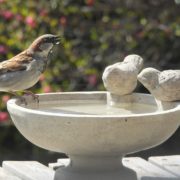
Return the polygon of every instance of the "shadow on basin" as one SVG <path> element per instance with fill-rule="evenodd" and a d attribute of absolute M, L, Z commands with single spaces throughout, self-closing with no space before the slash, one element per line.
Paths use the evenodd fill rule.
<path fill-rule="evenodd" d="M 180 177 L 150 177 L 146 176 L 148 177 L 141 177 L 140 180 L 180 180 Z"/>

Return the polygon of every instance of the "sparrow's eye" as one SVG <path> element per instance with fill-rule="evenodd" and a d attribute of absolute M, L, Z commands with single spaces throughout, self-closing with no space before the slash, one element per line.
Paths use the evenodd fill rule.
<path fill-rule="evenodd" d="M 50 38 L 46 38 L 42 41 L 45 43 L 51 43 L 51 42 Z"/>
<path fill-rule="evenodd" d="M 49 37 L 45 38 L 43 42 L 46 43 L 48 43 L 59 44 L 60 40 L 60 37 L 58 36 L 52 36 L 54 37 Z"/>

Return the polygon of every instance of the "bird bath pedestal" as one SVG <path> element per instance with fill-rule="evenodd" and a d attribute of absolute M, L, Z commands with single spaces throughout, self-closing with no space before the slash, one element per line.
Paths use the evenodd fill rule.
<path fill-rule="evenodd" d="M 39 105 L 29 97 L 26 98 L 27 106 L 22 105 L 18 99 L 13 99 L 8 102 L 8 110 L 17 129 L 21 132 L 23 136 L 36 145 L 45 149 L 57 152 L 63 152 L 67 154 L 71 160 L 68 166 L 57 169 L 55 176 L 55 180 L 136 180 L 136 173 L 122 165 L 122 157 L 129 153 L 136 152 L 150 148 L 160 144 L 169 138 L 176 130 L 179 126 L 180 108 L 180 103 L 172 102 L 164 106 L 163 105 L 158 109 L 154 98 L 150 95 L 134 93 L 130 95 L 119 97 L 110 96 L 108 92 L 69 92 L 67 93 L 58 93 L 42 94 L 38 97 L 40 101 Z"/>

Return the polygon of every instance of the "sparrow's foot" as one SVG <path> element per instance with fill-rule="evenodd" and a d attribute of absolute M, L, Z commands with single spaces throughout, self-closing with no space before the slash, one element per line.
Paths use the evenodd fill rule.
<path fill-rule="evenodd" d="M 27 102 L 25 98 L 19 95 L 15 92 L 11 91 L 9 91 L 9 93 L 14 95 L 15 97 L 19 98 L 21 103 L 27 105 Z"/>
<path fill-rule="evenodd" d="M 21 103 L 27 106 L 27 102 L 25 98 L 21 96 L 18 96 L 18 98 L 19 98 Z"/>
<path fill-rule="evenodd" d="M 34 99 L 32 100 L 36 100 L 39 105 L 39 96 L 35 94 L 30 91 L 24 90 L 26 91 L 22 91 L 27 95 L 29 95 Z"/>

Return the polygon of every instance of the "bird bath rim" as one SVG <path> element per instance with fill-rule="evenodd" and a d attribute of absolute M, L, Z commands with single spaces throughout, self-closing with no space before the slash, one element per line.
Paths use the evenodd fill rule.
<path fill-rule="evenodd" d="M 166 106 L 167 110 L 155 112 L 139 114 L 109 115 L 65 114 L 41 111 L 28 108 L 21 105 L 19 99 L 13 99 L 8 101 L 8 109 L 15 125 L 24 137 L 34 144 L 45 149 L 57 152 L 62 152 L 67 154 L 71 160 L 68 166 L 59 168 L 56 172 L 55 180 L 97 180 L 101 179 L 106 180 L 115 180 L 124 179 L 122 180 L 136 179 L 135 173 L 123 166 L 121 161 L 123 156 L 127 154 L 140 151 L 154 147 L 160 144 L 166 140 L 176 131 L 179 126 L 180 104 L 179 102 L 173 102 Z M 117 100 L 116 103 L 124 102 L 128 103 L 129 97 L 132 102 L 139 102 L 157 106 L 153 96 L 147 94 L 137 93 L 121 97 L 116 99 L 108 99 L 109 94 L 108 92 L 99 92 L 93 91 L 91 92 L 77 92 L 53 93 L 43 94 L 39 95 L 40 104 L 44 102 L 60 101 L 65 102 L 66 98 L 69 100 L 86 100 L 92 100 L 89 102 L 102 102 L 106 104 L 107 100 Z M 27 103 L 31 103 L 35 104 L 31 97 L 26 97 Z"/>
<path fill-rule="evenodd" d="M 37 106 L 37 109 L 31 109 L 24 105 L 20 104 L 20 103 L 19 99 L 15 98 L 11 99 L 7 102 L 8 106 L 11 106 L 11 108 L 20 110 L 21 111 L 32 114 L 52 116 L 62 117 L 78 117 L 97 118 L 103 119 L 106 118 L 120 118 L 141 117 L 154 116 L 163 114 L 163 115 L 171 113 L 180 110 L 180 102 L 176 101 L 177 102 L 164 102 L 164 103 L 168 108 L 164 110 L 164 109 L 151 112 L 140 113 L 136 114 L 135 113 L 129 114 L 116 114 L 112 115 L 86 114 L 78 114 L 60 113 L 40 111 L 39 111 Z M 76 92 L 64 92 L 48 93 L 38 94 L 40 102 L 39 102 L 41 105 L 41 102 L 46 101 L 46 97 L 55 96 L 59 95 L 60 96 L 65 95 L 63 96 L 74 95 L 78 95 L 76 99 L 87 100 L 95 100 L 95 98 L 83 99 L 79 98 L 82 94 L 82 96 L 103 95 L 103 99 L 106 103 L 107 99 L 110 94 L 109 92 L 105 91 L 90 91 L 82 92 L 78 91 Z M 139 98 L 137 102 L 140 104 L 149 104 L 155 106 L 157 106 L 156 102 L 154 98 L 151 94 L 139 93 L 133 93 L 131 94 L 122 96 L 122 98 L 127 97 L 136 96 L 143 97 L 147 99 L 148 97 L 148 101 L 143 102 L 138 102 Z M 27 103 L 36 104 L 37 102 L 32 100 L 31 97 L 25 96 Z M 53 99 L 47 100 L 51 102 L 56 100 L 57 101 L 55 98 L 51 98 Z M 63 99 L 64 101 L 70 99 Z"/>

